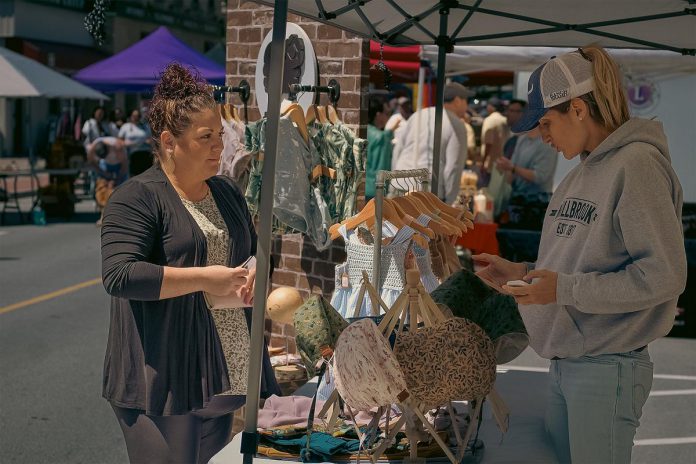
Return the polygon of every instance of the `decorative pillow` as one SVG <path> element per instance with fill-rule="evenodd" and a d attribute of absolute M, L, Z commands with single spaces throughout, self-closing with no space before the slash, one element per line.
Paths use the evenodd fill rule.
<path fill-rule="evenodd" d="M 450 308 L 455 316 L 465 318 L 479 325 L 495 343 L 497 348 L 497 363 L 502 364 L 512 361 L 529 345 L 529 338 L 515 301 L 511 296 L 498 293 L 483 282 L 473 273 L 467 270 L 460 270 L 452 275 L 436 289 L 431 294 L 434 301 Z"/>
<path fill-rule="evenodd" d="M 492 389 L 496 376 L 496 363 L 494 347 L 492 341 L 478 325 L 463 318 L 453 318 L 434 326 L 422 328 L 413 332 L 403 332 L 397 338 L 394 351 L 402 370 L 410 394 L 420 403 L 432 408 L 442 405 L 451 400 L 472 400 L 485 397 Z"/>
<path fill-rule="evenodd" d="M 348 324 L 326 299 L 319 295 L 313 295 L 301 306 L 295 312 L 293 318 L 296 335 L 295 336 L 296 345 L 311 379 L 316 373 L 315 367 L 322 355 L 322 347 L 334 348 L 338 337 Z"/>
<path fill-rule="evenodd" d="M 334 369 L 336 389 L 347 404 L 352 408 L 358 410 L 369 410 L 374 407 L 384 406 L 401 401 L 407 397 L 405 380 L 399 365 L 387 341 L 372 320 L 365 318 L 351 324 L 343 331 L 336 344 L 334 355 Z"/>

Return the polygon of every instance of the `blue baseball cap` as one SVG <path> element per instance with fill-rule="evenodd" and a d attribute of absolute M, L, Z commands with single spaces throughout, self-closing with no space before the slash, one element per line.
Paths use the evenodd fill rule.
<path fill-rule="evenodd" d="M 531 75 L 528 82 L 528 103 L 522 117 L 511 129 L 514 133 L 527 132 L 538 126 L 540 120 L 550 108 L 595 90 L 592 62 L 583 57 L 581 53 L 576 51 L 555 57 L 538 67 Z"/>

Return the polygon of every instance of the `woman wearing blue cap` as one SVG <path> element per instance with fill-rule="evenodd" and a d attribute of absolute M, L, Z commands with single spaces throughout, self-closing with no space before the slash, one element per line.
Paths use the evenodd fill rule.
<path fill-rule="evenodd" d="M 630 463 L 633 440 L 652 384 L 653 366 L 646 345 L 671 331 L 678 297 L 686 284 L 686 261 L 681 222 L 682 190 L 671 163 L 662 123 L 630 117 L 619 69 L 603 48 L 591 46 L 553 58 L 535 70 L 528 81 L 528 107 L 521 121 L 512 128 L 514 132 L 526 132 L 538 126 L 545 141 L 569 159 L 579 156 L 581 161 L 558 186 L 546 212 L 537 263 L 514 263 L 492 255 L 473 256 L 484 267 L 477 274 L 492 286 L 515 297 L 531 339 L 531 346 L 543 357 L 551 360 L 547 428 L 561 462 Z"/>

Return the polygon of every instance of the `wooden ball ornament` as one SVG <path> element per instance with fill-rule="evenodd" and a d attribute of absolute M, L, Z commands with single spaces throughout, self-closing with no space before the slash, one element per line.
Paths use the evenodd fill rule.
<path fill-rule="evenodd" d="M 267 301 L 267 306 L 270 317 L 273 321 L 285 324 L 293 325 L 293 317 L 294 313 L 304 302 L 301 295 L 297 289 L 289 287 L 278 287 L 269 294 Z"/>

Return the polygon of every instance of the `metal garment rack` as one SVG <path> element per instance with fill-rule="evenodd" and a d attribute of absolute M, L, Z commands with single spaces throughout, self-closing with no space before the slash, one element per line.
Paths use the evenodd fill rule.
<path fill-rule="evenodd" d="M 329 99 L 333 106 L 336 106 L 340 98 L 341 90 L 339 82 L 335 79 L 331 79 L 326 86 L 291 84 L 289 86 L 290 91 L 289 100 L 295 101 L 298 93 L 303 92 L 311 92 L 324 93 L 328 94 Z"/>
<path fill-rule="evenodd" d="M 220 102 L 224 101 L 223 95 L 227 93 L 234 93 L 238 94 L 243 104 L 244 112 L 244 119 L 245 123 L 248 123 L 248 103 L 251 91 L 250 85 L 247 80 L 242 80 L 238 86 L 224 86 L 212 85 L 215 100 Z"/>
<path fill-rule="evenodd" d="M 375 213 L 376 217 L 375 226 L 375 237 L 373 263 L 373 284 L 379 295 L 381 292 L 381 262 L 382 240 L 383 208 L 383 203 L 386 183 L 391 180 L 411 178 L 420 180 L 421 189 L 426 190 L 431 177 L 431 172 L 427 169 L 417 169 L 413 170 L 388 171 L 382 170 L 377 172 L 375 186 Z"/>

